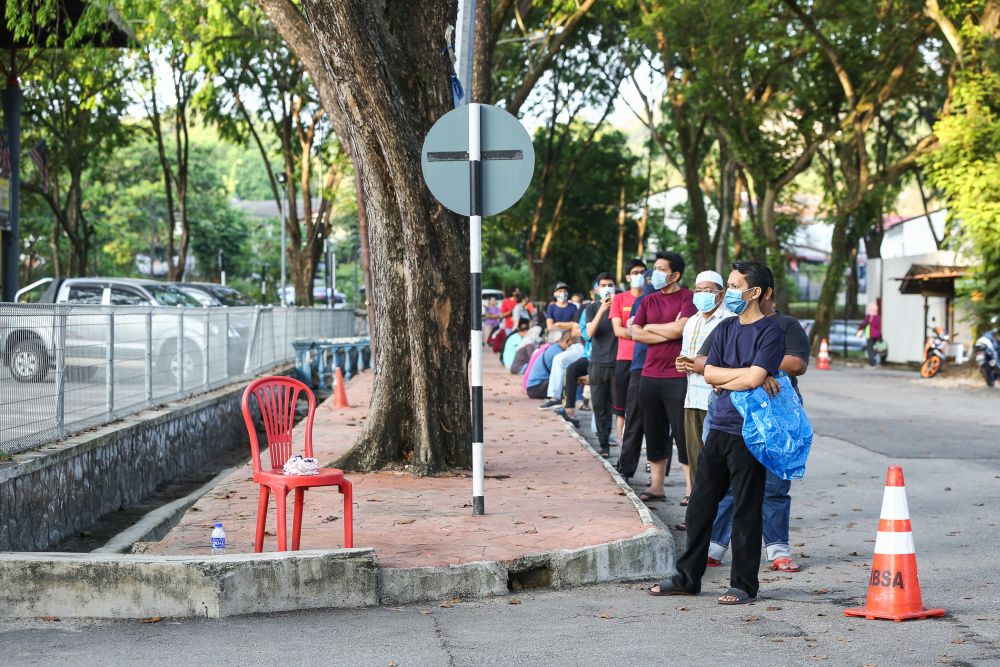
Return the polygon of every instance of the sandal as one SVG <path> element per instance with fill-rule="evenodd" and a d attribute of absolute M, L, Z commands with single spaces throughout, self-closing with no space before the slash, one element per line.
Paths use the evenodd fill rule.
<path fill-rule="evenodd" d="M 682 499 L 679 504 L 681 506 L 688 506 L 690 498 L 690 496 L 689 495 L 685 495 Z"/>
<path fill-rule="evenodd" d="M 648 594 L 655 596 L 692 596 L 696 594 L 677 588 L 670 579 L 666 579 L 647 589 Z M 659 590 L 654 591 L 653 588 L 658 588 Z"/>
<path fill-rule="evenodd" d="M 771 564 L 770 570 L 774 571 L 775 570 L 783 572 L 799 572 L 801 569 L 799 565 L 789 556 L 784 556 L 775 559 Z"/>
<path fill-rule="evenodd" d="M 713 557 L 707 557 L 706 567 L 719 567 L 722 565 L 722 561 Z"/>
<path fill-rule="evenodd" d="M 638 496 L 641 501 L 646 502 L 662 501 L 666 499 L 666 495 L 656 494 L 652 493 L 648 491 L 642 491 Z"/>
<path fill-rule="evenodd" d="M 737 588 L 729 588 L 725 594 L 719 598 L 718 603 L 724 605 L 738 605 L 750 603 L 756 601 L 757 598 L 750 596 L 747 592 Z"/>

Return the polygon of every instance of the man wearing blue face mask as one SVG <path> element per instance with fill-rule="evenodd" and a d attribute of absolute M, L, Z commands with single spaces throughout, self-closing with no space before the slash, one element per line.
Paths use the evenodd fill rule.
<path fill-rule="evenodd" d="M 681 505 L 687 505 L 692 486 L 697 473 L 697 462 L 703 445 L 702 430 L 712 389 L 705 381 L 702 375 L 695 372 L 694 363 L 700 349 L 708 337 L 724 319 L 734 316 L 723 305 L 723 279 L 717 271 L 703 271 L 696 276 L 693 300 L 699 314 L 690 318 L 684 328 L 681 354 L 677 358 L 676 367 L 687 374 L 687 391 L 685 399 L 685 438 L 688 457 L 688 495 L 682 500 Z"/>
<path fill-rule="evenodd" d="M 730 392 L 754 389 L 765 384 L 768 377 L 776 374 L 785 355 L 785 336 L 779 324 L 761 311 L 760 301 L 769 285 L 768 269 L 759 263 L 738 261 L 733 263 L 724 300 L 726 308 L 739 316 L 725 320 L 716 327 L 705 368 L 705 380 L 719 391 L 710 432 L 701 452 L 697 474 L 686 515 L 688 534 L 687 547 L 677 562 L 677 574 L 650 588 L 651 595 L 697 595 L 705 572 L 712 527 L 719 503 L 732 485 L 734 504 L 730 589 L 718 599 L 720 604 L 742 604 L 756 600 L 759 588 L 760 545 L 762 537 L 762 507 L 765 479 L 765 468 L 750 452 L 742 438 L 743 418 L 731 401 Z"/>
<path fill-rule="evenodd" d="M 652 285 L 656 292 L 644 298 L 641 308 L 636 315 L 632 327 L 632 337 L 634 341 L 647 344 L 647 353 L 641 376 L 640 395 L 646 444 L 651 476 L 650 487 L 638 496 L 646 502 L 665 500 L 664 483 L 672 453 L 671 443 L 666 434 L 670 431 L 677 445 L 679 462 L 684 470 L 688 463 L 684 433 L 684 404 L 687 380 L 685 373 L 676 369 L 676 358 L 680 352 L 684 326 L 690 317 L 696 314 L 692 292 L 678 285 L 685 266 L 683 258 L 675 252 L 662 252 L 657 254 L 652 275 Z"/>

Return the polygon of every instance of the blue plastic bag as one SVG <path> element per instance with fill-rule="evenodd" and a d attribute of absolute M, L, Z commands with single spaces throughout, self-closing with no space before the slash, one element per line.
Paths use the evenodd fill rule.
<path fill-rule="evenodd" d="M 788 377 L 783 374 L 776 378 L 780 388 L 779 394 L 772 399 L 762 387 L 749 391 L 730 392 L 731 402 L 745 419 L 742 434 L 748 449 L 767 469 L 783 480 L 802 479 L 813 438 L 813 429 L 801 403 Z"/>

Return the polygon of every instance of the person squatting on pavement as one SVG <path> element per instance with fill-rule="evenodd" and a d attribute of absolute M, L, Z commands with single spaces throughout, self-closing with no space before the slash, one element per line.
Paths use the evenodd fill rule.
<path fill-rule="evenodd" d="M 626 413 L 626 406 L 631 378 L 630 368 L 633 360 L 634 343 L 628 332 L 634 303 L 643 293 L 646 265 L 641 259 L 637 258 L 628 261 L 625 267 L 625 279 L 629 286 L 628 290 L 617 294 L 613 297 L 610 314 L 614 332 L 618 339 L 612 409 L 616 419 L 618 443 L 624 443 L 624 428 Z"/>
<path fill-rule="evenodd" d="M 695 372 L 694 362 L 709 336 L 723 320 L 734 315 L 723 306 L 723 279 L 718 272 L 709 270 L 699 273 L 695 280 L 693 300 L 698 313 L 690 318 L 684 326 L 681 352 L 676 361 L 676 368 L 687 375 L 687 387 L 684 405 L 684 430 L 690 480 L 696 479 L 698 459 L 703 445 L 702 431 L 712 389 L 705 381 L 701 372 Z M 688 505 L 689 496 L 685 496 L 680 505 Z"/>
<path fill-rule="evenodd" d="M 675 252 L 659 252 L 655 260 L 651 283 L 657 292 L 644 298 L 642 305 L 633 322 L 631 333 L 634 341 L 644 343 L 648 346 L 641 377 L 641 392 L 640 397 L 648 459 L 651 465 L 651 480 L 649 488 L 638 496 L 645 502 L 665 499 L 664 482 L 671 455 L 671 440 L 666 436 L 668 426 L 677 444 L 678 458 L 685 475 L 686 496 L 691 494 L 691 484 L 687 476 L 688 463 L 684 433 L 684 405 L 687 381 L 686 374 L 676 369 L 676 359 L 681 349 L 683 330 L 688 318 L 696 313 L 691 290 L 678 286 L 685 266 L 683 258 Z"/>
<path fill-rule="evenodd" d="M 792 559 L 789 535 L 791 499 L 789 493 L 792 481 L 783 479 L 768 470 L 766 474 L 762 512 L 763 527 L 762 532 L 766 558 L 771 562 L 770 569 L 785 572 L 799 572 L 801 567 Z M 808 370 L 810 347 L 808 337 L 796 318 L 777 312 L 774 306 L 774 275 L 768 270 L 769 285 L 761 301 L 761 309 L 764 315 L 777 322 L 784 335 L 786 349 L 779 370 L 786 372 L 797 395 L 802 403 L 797 378 Z M 713 527 L 707 562 L 707 566 L 720 566 L 730 543 L 733 508 L 731 491 L 720 503 Z M 695 362 L 703 371 L 705 360 L 711 342 L 710 336 Z M 763 386 L 773 397 L 777 392 L 777 386 L 773 378 L 769 377 Z M 711 422 L 710 416 L 705 423 L 710 426 Z"/>
<path fill-rule="evenodd" d="M 729 590 L 719 598 L 719 604 L 741 604 L 755 600 L 759 589 L 760 544 L 762 537 L 762 506 L 766 469 L 750 452 L 742 437 L 743 419 L 731 401 L 730 392 L 751 390 L 763 385 L 768 377 L 776 374 L 785 355 L 784 335 L 777 321 L 762 314 L 760 301 L 770 284 L 766 267 L 756 262 L 733 262 L 725 296 L 725 306 L 737 316 L 725 320 L 716 327 L 705 366 L 704 379 L 719 391 L 709 434 L 701 453 L 697 474 L 686 515 L 688 545 L 677 562 L 677 574 L 649 588 L 650 595 L 697 595 L 706 567 L 711 530 L 719 504 L 731 486 L 734 500 L 732 539 L 733 553 Z"/>

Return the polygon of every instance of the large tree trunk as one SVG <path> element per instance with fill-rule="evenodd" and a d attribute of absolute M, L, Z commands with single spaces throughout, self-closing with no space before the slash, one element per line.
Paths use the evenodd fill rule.
<path fill-rule="evenodd" d="M 306 0 L 302 3 L 308 22 L 319 43 L 328 79 L 335 91 L 337 109 L 328 110 L 348 127 L 350 148 L 362 183 L 372 256 L 375 321 L 374 340 L 379 350 L 369 417 L 359 441 L 337 464 L 349 469 L 366 470 L 401 466 L 423 475 L 455 467 L 469 467 L 471 459 L 467 363 L 469 354 L 468 223 L 437 205 L 424 185 L 419 167 L 422 139 L 433 123 L 450 109 L 449 62 L 440 49 L 446 26 L 455 22 L 455 5 L 434 0 L 414 0 L 404 3 L 352 2 L 348 0 Z"/>
<path fill-rule="evenodd" d="M 834 228 L 831 242 L 832 246 L 830 259 L 822 286 L 810 339 L 811 346 L 814 353 L 818 352 L 820 342 L 828 337 L 830 326 L 834 317 L 837 299 L 839 295 L 844 274 L 850 254 L 849 226 L 850 220 L 850 215 L 838 215 L 834 222 Z"/>
<path fill-rule="evenodd" d="M 785 286 L 786 270 L 786 261 L 777 235 L 776 222 L 777 213 L 776 208 L 779 190 L 767 184 L 765 188 L 764 198 L 760 206 L 760 217 L 766 243 L 766 254 L 767 264 L 774 276 L 775 286 L 775 304 L 777 309 L 787 313 L 790 300 L 788 291 Z"/>
<path fill-rule="evenodd" d="M 728 275 L 729 259 L 729 244 L 734 218 L 739 215 L 738 165 L 735 159 L 724 145 L 720 144 L 719 211 L 719 221 L 714 241 L 715 249 L 714 268 L 723 275 Z"/>

